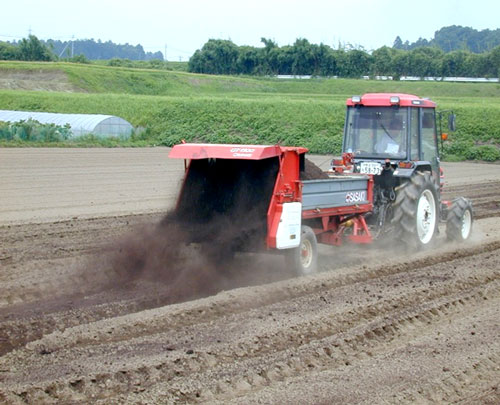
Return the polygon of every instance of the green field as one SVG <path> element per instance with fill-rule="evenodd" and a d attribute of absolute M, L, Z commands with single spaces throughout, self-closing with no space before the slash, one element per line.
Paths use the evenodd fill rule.
<path fill-rule="evenodd" d="M 0 62 L 0 80 L 11 72 L 63 72 L 74 92 L 14 90 L 0 90 L 0 109 L 78 113 L 96 113 L 117 115 L 144 129 L 129 141 L 103 140 L 88 137 L 75 144 L 94 145 L 172 145 L 183 139 L 191 141 L 245 143 L 277 143 L 306 146 L 314 153 L 338 153 L 340 149 L 345 99 L 354 94 L 369 92 L 404 92 L 432 98 L 441 109 L 453 109 L 457 115 L 458 131 L 452 135 L 446 151 L 449 159 L 465 158 L 494 160 L 500 156 L 500 84 L 487 84 L 420 82 L 390 82 L 338 79 L 286 80 L 267 78 L 198 75 L 175 71 L 124 68 L 66 63 L 38 63 Z M 15 141 L 2 141 L 4 146 L 19 144 Z"/>

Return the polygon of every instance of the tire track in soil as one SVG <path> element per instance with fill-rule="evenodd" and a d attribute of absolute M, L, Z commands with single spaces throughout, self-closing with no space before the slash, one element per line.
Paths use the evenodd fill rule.
<path fill-rule="evenodd" d="M 498 342 L 498 289 L 491 299 L 481 299 L 459 305 L 454 315 L 447 311 L 445 316 L 429 320 L 437 313 L 424 314 L 423 322 L 417 322 L 409 328 L 400 328 L 394 339 L 364 354 L 356 349 L 354 359 L 344 366 L 336 368 L 325 367 L 311 373 L 294 378 L 281 380 L 257 392 L 245 394 L 244 402 L 249 404 L 256 403 L 294 402 L 309 403 L 410 403 L 445 403 L 458 402 L 461 398 L 466 403 L 479 403 L 466 401 L 466 399 L 476 397 L 493 398 L 498 396 L 498 384 L 500 349 Z"/>
<path fill-rule="evenodd" d="M 110 289 L 88 297 L 81 293 L 58 297 L 56 299 L 13 306 L 0 311 L 0 355 L 22 346 L 47 334 L 107 318 L 120 316 L 162 306 L 169 303 L 170 297 L 164 290 L 164 286 L 146 284 L 142 291 L 135 289 L 114 291 Z M 264 296 L 246 297 L 230 296 L 228 301 L 223 303 L 218 307 L 197 309 L 203 315 L 198 317 L 196 311 L 175 319 L 169 319 L 157 326 L 158 331 L 168 327 L 180 327 L 199 322 L 201 317 L 207 322 L 221 314 L 233 314 L 264 303 L 271 304 L 293 296 L 310 294 L 319 291 L 327 291 L 332 288 L 350 285 L 368 280 L 408 271 L 486 252 L 500 248 L 500 241 L 477 247 L 471 247 L 434 256 L 415 257 L 412 261 L 397 261 L 393 264 L 387 263 L 381 266 L 368 267 L 364 265 L 359 269 L 336 269 L 336 273 L 333 277 L 312 285 L 304 287 L 300 280 L 295 280 L 295 288 L 286 287 L 278 291 L 265 292 Z M 142 330 L 151 334 L 150 324 L 139 321 L 132 326 L 137 335 Z M 108 331 L 99 333 L 99 340 L 106 341 L 111 334 L 115 341 L 119 337 L 116 332 L 112 334 Z M 125 320 L 121 327 L 126 341 L 129 328 Z M 353 264 L 363 259 L 353 259 L 349 265 Z M 323 271 L 329 271 L 328 266 L 324 266 Z M 75 283 L 79 280 L 69 279 Z"/>
<path fill-rule="evenodd" d="M 252 389 L 271 386 L 280 380 L 287 381 L 289 374 L 298 378 L 305 370 L 314 369 L 316 354 L 310 357 L 308 347 L 316 340 L 332 339 L 325 330 L 356 328 L 356 321 L 362 329 L 366 322 L 375 322 L 374 314 L 398 315 L 388 307 L 372 307 L 360 312 L 354 311 L 351 323 L 312 322 L 308 328 L 299 328 L 302 332 L 298 341 L 295 334 L 279 333 L 272 339 L 263 339 L 254 349 L 250 343 L 233 349 L 230 345 L 221 349 L 226 355 L 210 353 L 201 346 L 200 354 L 184 342 L 173 343 L 167 338 L 161 343 L 156 340 L 166 330 L 178 330 L 179 337 L 214 322 L 221 322 L 231 316 L 236 318 L 251 311 L 260 311 L 268 306 L 286 306 L 288 302 L 318 296 L 326 300 L 330 291 L 353 288 L 370 282 L 404 274 L 429 266 L 437 266 L 498 251 L 498 242 L 442 253 L 438 256 L 417 256 L 405 260 L 400 258 L 390 265 L 361 267 L 361 261 L 353 254 L 345 260 L 351 268 L 335 268 L 336 275 L 322 274 L 310 280 L 291 280 L 280 287 L 271 285 L 240 295 L 238 291 L 222 293 L 206 302 L 202 300 L 175 306 L 161 307 L 170 303 L 167 295 L 147 283 L 134 289 L 112 290 L 107 286 L 101 291 L 85 291 L 85 280 L 67 263 L 88 256 L 101 246 L 104 241 L 122 234 L 132 226 L 146 222 L 157 222 L 162 214 L 152 214 L 0 227 L 0 263 L 2 270 L 0 281 L 12 283 L 11 302 L 0 301 L 0 353 L 6 353 L 14 349 L 18 350 L 0 358 L 1 363 L 10 355 L 32 350 L 39 356 L 51 356 L 84 348 L 77 354 L 85 357 L 96 347 L 111 345 L 132 345 L 141 356 L 118 373 L 105 367 L 101 373 L 74 373 L 71 382 L 56 380 L 31 390 L 15 389 L 4 390 L 1 386 L 9 373 L 0 366 L 0 399 L 8 393 L 10 399 L 30 402 L 39 397 L 51 402 L 66 395 L 73 400 L 86 399 L 93 395 L 125 398 L 132 401 L 141 400 L 144 390 L 161 392 L 162 398 L 175 398 L 197 402 L 201 398 L 229 398 Z M 473 201 L 476 217 L 485 218 L 499 215 L 500 181 L 463 187 L 456 186 L 445 189 L 445 199 L 461 193 Z M 312 366 L 289 366 L 286 360 L 291 353 L 281 350 L 286 354 L 281 361 L 275 359 L 273 345 L 288 339 L 300 342 L 294 350 L 303 349 Z M 237 380 L 224 381 L 228 373 L 215 376 L 192 360 L 196 356 L 201 356 L 201 364 L 219 364 L 223 370 L 240 357 L 249 363 L 233 371 L 240 374 Z M 144 347 L 177 356 L 178 363 L 153 360 L 154 365 L 149 365 L 151 355 Z M 252 360 L 262 363 L 263 352 L 269 356 L 268 371 L 245 374 L 245 367 L 252 371 Z M 197 372 L 208 379 L 206 385 L 194 389 L 195 383 L 182 375 Z M 498 287 L 495 280 L 485 280 L 462 284 L 461 288 L 478 288 L 481 284 Z M 160 386 L 166 377 L 179 384 L 167 392 Z M 498 389 L 487 385 L 478 395 L 493 396 Z M 50 276 L 55 264 L 62 269 L 60 281 Z M 94 337 L 82 335 L 82 330 L 99 325 Z M 440 378 L 429 386 L 429 392 L 439 392 Z M 268 282 L 290 277 L 286 272 L 273 279 L 259 281 Z M 255 351 L 255 357 L 239 356 L 246 350 Z M 402 325 L 386 325 L 388 330 L 400 330 Z M 208 380 L 213 381 L 218 378 L 221 385 L 214 388 Z M 69 296 L 57 295 L 61 291 L 74 291 Z M 332 266 L 324 263 L 323 270 L 332 270 Z M 243 282 L 234 286 L 254 284 L 255 279 L 247 284 Z M 420 394 L 410 390 L 407 397 Z M 410 307 L 409 300 L 398 304 Z M 316 334 L 317 328 L 327 335 Z M 478 301 L 475 292 L 470 299 Z M 98 275 L 89 272 L 86 278 Z M 381 336 L 392 338 L 384 331 Z M 160 308 L 144 312 L 145 308 Z M 47 294 L 56 297 L 47 300 Z M 495 299 L 495 293 L 488 299 Z M 472 395 L 478 392 L 471 389 Z"/>
<path fill-rule="evenodd" d="M 431 325 L 442 323 L 444 318 L 462 314 L 469 307 L 488 300 L 498 303 L 499 276 L 497 255 L 487 252 L 443 262 L 441 266 L 446 269 L 455 268 L 458 263 L 464 262 L 466 268 L 446 277 L 440 276 L 440 265 L 433 265 L 431 270 L 425 267 L 360 282 L 320 293 L 324 300 L 331 301 L 325 316 L 298 323 L 295 328 L 283 324 L 272 334 L 276 327 L 267 326 L 262 336 L 253 334 L 248 341 L 231 335 L 230 342 L 217 349 L 218 344 L 203 342 L 199 349 L 194 341 L 180 349 L 167 350 L 170 360 L 158 362 L 150 348 L 163 339 L 154 326 L 149 334 L 153 341 L 134 343 L 135 334 L 128 335 L 128 357 L 140 352 L 139 365 L 112 372 L 110 367 L 102 372 L 64 381 L 64 368 L 56 363 L 57 373 L 50 380 L 35 388 L 20 388 L 15 395 L 28 400 L 75 400 L 80 396 L 105 399 L 130 392 L 139 380 L 135 395 L 168 382 L 168 389 L 160 388 L 162 399 L 192 401 L 220 398 L 260 387 L 265 387 L 303 373 L 310 369 L 343 367 L 361 358 L 369 357 L 382 346 L 407 333 L 422 333 L 422 327 L 433 329 Z M 44 340 L 31 344 L 26 349 L 12 353 L 15 364 L 22 364 L 21 360 L 26 353 L 27 369 L 33 370 L 40 361 L 43 368 L 42 382 L 52 371 L 54 360 L 67 361 L 66 356 L 85 355 L 87 361 L 103 362 L 98 350 L 115 353 L 118 348 L 104 344 L 97 335 L 97 345 L 84 338 L 86 328 L 95 333 L 91 324 L 77 332 L 78 345 L 67 345 L 56 335 L 54 340 L 55 346 L 44 346 Z M 317 312 L 317 302 L 322 302 L 317 291 L 306 295 L 292 296 L 275 304 L 267 304 L 257 313 L 266 312 L 268 306 L 276 315 L 292 307 L 294 301 L 314 296 L 316 305 L 309 310 Z M 471 264 L 479 259 L 484 263 L 489 263 L 489 272 L 480 276 L 468 275 Z M 215 330 L 228 325 L 228 314 L 212 321 L 195 324 L 197 330 L 209 327 L 215 320 Z M 338 297 L 352 296 L 360 297 L 357 302 L 346 306 L 340 314 L 334 311 L 343 306 L 332 301 Z M 381 282 L 385 287 L 381 297 L 367 295 L 365 286 Z M 430 279 L 429 271 L 437 273 L 432 287 L 423 284 L 421 279 Z M 236 315 L 236 324 L 249 317 L 248 310 Z M 44 367 L 44 356 L 56 356 Z M 397 278 L 402 285 L 399 290 L 394 285 Z M 25 376 L 20 379 L 34 381 L 33 376 Z M 65 349 L 68 353 L 59 360 L 58 357 Z M 362 302 L 361 298 L 373 301 L 368 305 Z M 179 336 L 190 335 L 185 329 Z M 149 349 L 142 358 L 145 344 Z M 412 289 L 407 286 L 413 283 L 418 287 Z M 351 294 L 340 294 L 344 288 Z M 91 363 L 90 368 L 103 368 Z M 151 356 L 154 364 L 147 364 Z M 113 324 L 114 320 L 101 321 Z M 159 353 L 166 351 L 162 347 Z"/>
<path fill-rule="evenodd" d="M 445 401 L 460 404 L 496 404 L 500 402 L 500 388 L 499 383 L 493 381 L 498 380 L 500 359 L 500 354 L 497 348 L 497 353 L 487 355 L 475 362 L 470 366 L 448 374 L 447 373 L 424 384 L 424 386 L 415 390 L 406 389 L 399 396 L 398 400 L 408 403 L 441 402 Z M 445 371 L 450 371 L 447 367 Z"/>
<path fill-rule="evenodd" d="M 451 200 L 456 196 L 462 196 L 472 200 L 475 218 L 478 219 L 489 217 L 495 217 L 500 216 L 500 182 L 488 182 L 468 185 L 447 187 L 445 186 L 443 193 L 443 199 Z"/>
<path fill-rule="evenodd" d="M 131 228 L 139 224 L 159 222 L 160 214 L 67 221 L 44 224 L 35 224 L 0 227 L 0 262 L 2 269 L 1 280 L 7 291 L 0 291 L 0 307 L 13 304 L 44 299 L 59 291 L 68 291 L 72 285 L 84 286 L 89 280 L 101 276 L 98 271 L 91 272 L 87 267 L 83 281 L 82 274 L 74 275 L 76 262 L 90 257 L 111 239 L 118 237 Z M 453 195 L 464 194 L 473 200 L 475 213 L 478 218 L 497 216 L 500 212 L 500 181 L 464 187 L 456 186 L 445 190 L 445 198 L 451 199 Z M 59 273 L 57 277 L 53 277 L 54 269 Z"/>

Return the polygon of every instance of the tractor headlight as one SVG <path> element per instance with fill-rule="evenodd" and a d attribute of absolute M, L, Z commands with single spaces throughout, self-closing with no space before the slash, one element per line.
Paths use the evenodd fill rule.
<path fill-rule="evenodd" d="M 399 105 L 400 101 L 400 100 L 399 96 L 391 96 L 390 99 L 390 103 L 395 105 Z"/>

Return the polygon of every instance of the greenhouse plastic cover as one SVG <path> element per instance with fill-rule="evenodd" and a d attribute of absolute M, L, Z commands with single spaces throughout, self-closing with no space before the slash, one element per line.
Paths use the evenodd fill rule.
<path fill-rule="evenodd" d="M 79 136 L 90 133 L 97 135 L 110 136 L 129 136 L 133 130 L 133 126 L 127 121 L 122 118 L 110 115 L 90 114 L 65 114 L 57 113 L 35 112 L 0 110 L 0 121 L 14 123 L 22 120 L 26 121 L 30 118 L 44 124 L 54 124 L 58 126 L 62 126 L 69 124 L 72 132 L 74 136 Z"/>

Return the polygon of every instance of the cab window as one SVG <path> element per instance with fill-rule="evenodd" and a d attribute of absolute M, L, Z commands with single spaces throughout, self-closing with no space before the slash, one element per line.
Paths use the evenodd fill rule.
<path fill-rule="evenodd" d="M 411 151 L 410 150 L 411 156 L 411 160 L 416 161 L 420 160 L 419 151 L 419 139 L 418 135 L 419 129 L 419 108 L 412 108 L 410 118 L 411 122 L 410 123 Z"/>
<path fill-rule="evenodd" d="M 344 151 L 353 153 L 359 157 L 388 158 L 396 158 L 401 159 L 406 157 L 407 147 L 406 141 L 407 127 L 408 129 L 407 120 L 408 109 L 405 107 L 370 107 L 359 106 L 348 108 L 345 137 L 344 142 Z"/>
<path fill-rule="evenodd" d="M 434 164 L 437 159 L 438 155 L 436 141 L 436 133 L 434 111 L 430 110 L 422 109 L 422 160 L 428 161 Z"/>

